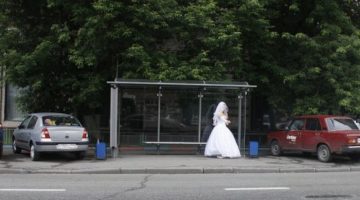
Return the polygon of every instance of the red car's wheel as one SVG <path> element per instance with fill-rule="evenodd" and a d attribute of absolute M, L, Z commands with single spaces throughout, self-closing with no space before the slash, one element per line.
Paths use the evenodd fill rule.
<path fill-rule="evenodd" d="M 318 146 L 317 150 L 317 154 L 318 160 L 320 160 L 322 162 L 327 162 L 331 161 L 332 157 L 331 151 L 330 150 L 328 146 L 324 144 L 322 144 Z"/>
<path fill-rule="evenodd" d="M 272 141 L 271 144 L 271 154 L 275 156 L 280 156 L 281 154 L 281 147 L 279 145 L 278 141 L 274 140 L 276 141 Z"/>

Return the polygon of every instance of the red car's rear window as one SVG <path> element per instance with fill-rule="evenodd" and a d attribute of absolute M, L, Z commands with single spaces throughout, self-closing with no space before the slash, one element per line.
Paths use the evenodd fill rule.
<path fill-rule="evenodd" d="M 354 120 L 353 120 L 349 118 L 326 118 L 326 120 L 327 126 L 329 131 L 336 131 L 353 130 L 359 130 L 358 126 L 355 124 Z"/>

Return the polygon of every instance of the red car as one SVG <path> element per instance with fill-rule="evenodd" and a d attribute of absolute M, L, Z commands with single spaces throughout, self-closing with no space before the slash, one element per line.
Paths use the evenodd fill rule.
<path fill-rule="evenodd" d="M 332 158 L 332 154 L 348 155 L 353 158 L 360 158 L 360 131 L 354 120 L 352 118 L 343 116 L 321 115 L 309 115 L 305 116 L 300 116 L 293 119 L 284 130 L 275 131 L 268 134 L 268 139 L 271 149 L 271 154 L 278 157 L 284 151 L 293 150 L 311 153 L 316 153 L 319 160 L 323 162 L 329 162 Z"/>

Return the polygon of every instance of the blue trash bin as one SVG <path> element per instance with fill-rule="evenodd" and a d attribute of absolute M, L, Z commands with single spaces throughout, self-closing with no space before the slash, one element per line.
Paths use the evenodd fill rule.
<path fill-rule="evenodd" d="M 250 148 L 249 152 L 249 156 L 252 158 L 257 158 L 258 156 L 259 146 L 257 141 L 250 141 L 249 148 Z"/>
<path fill-rule="evenodd" d="M 107 144 L 103 143 L 100 142 L 96 144 L 96 159 L 100 159 L 102 160 L 106 159 L 106 145 Z"/>

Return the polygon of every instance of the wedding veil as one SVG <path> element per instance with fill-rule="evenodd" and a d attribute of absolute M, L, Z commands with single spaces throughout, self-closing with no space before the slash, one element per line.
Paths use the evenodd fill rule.
<path fill-rule="evenodd" d="M 224 103 L 226 102 L 220 102 L 217 106 L 215 112 L 214 111 L 213 121 L 213 125 L 216 126 L 217 124 L 221 119 L 220 120 L 221 114 L 222 113 L 224 113 L 226 116 L 228 112 L 228 108 L 226 104 Z"/>

